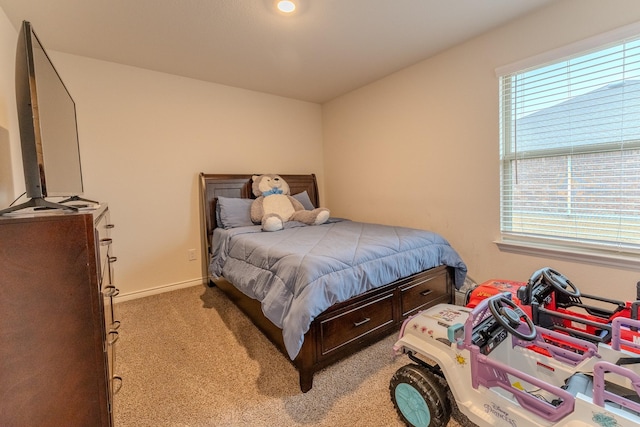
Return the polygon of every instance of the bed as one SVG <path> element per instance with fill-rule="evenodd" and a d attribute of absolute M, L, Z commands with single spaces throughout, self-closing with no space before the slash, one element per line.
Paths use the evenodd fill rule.
<path fill-rule="evenodd" d="M 245 209 L 251 202 L 251 175 L 200 173 L 202 239 L 203 249 L 203 274 L 209 278 L 209 285 L 221 289 L 248 317 L 292 362 L 299 372 L 300 389 L 305 392 L 311 389 L 315 372 L 387 336 L 398 329 L 407 317 L 436 304 L 453 302 L 456 287 L 462 286 L 467 269 L 458 255 L 441 236 L 434 233 L 397 227 L 388 230 L 404 242 L 406 233 L 420 232 L 419 239 L 433 240 L 428 249 L 413 243 L 406 252 L 416 254 L 410 261 L 392 262 L 396 254 L 384 244 L 372 247 L 387 261 L 358 262 L 356 267 L 367 269 L 353 273 L 333 261 L 334 255 L 317 258 L 318 248 L 328 244 L 332 248 L 341 248 L 353 258 L 372 256 L 363 253 L 364 241 L 378 241 L 388 227 L 332 218 L 325 224 L 316 227 L 290 222 L 285 230 L 271 233 L 260 231 L 260 225 L 246 224 L 246 218 L 237 219 L 236 208 Z M 281 175 L 289 184 L 291 191 L 305 206 L 320 206 L 316 175 Z M 311 264 L 329 272 L 314 273 L 313 279 L 297 272 L 296 280 L 281 280 L 282 271 L 276 271 L 285 261 L 272 261 L 276 253 L 289 250 L 281 247 L 286 242 L 304 246 L 302 254 L 286 252 L 282 259 L 289 258 L 302 269 Z M 334 233 L 341 239 L 353 235 L 356 242 L 332 243 Z M 255 261 L 256 253 L 266 250 L 268 260 Z M 297 308 L 301 298 L 311 307 Z M 417 270 L 404 275 L 405 266 Z M 300 275 L 310 282 L 300 286 Z M 260 284 L 265 274 L 270 280 Z M 279 294 L 273 299 L 268 292 Z M 402 266 L 401 271 L 395 271 L 398 264 Z M 290 271 L 293 267 L 283 267 Z"/>

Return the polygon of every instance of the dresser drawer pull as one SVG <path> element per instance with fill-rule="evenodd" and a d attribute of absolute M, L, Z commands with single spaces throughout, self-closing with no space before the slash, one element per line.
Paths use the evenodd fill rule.
<path fill-rule="evenodd" d="M 432 293 L 434 291 L 430 289 L 426 289 L 428 290 L 425 290 L 419 293 L 421 294 L 419 295 L 426 296 Z"/>
<path fill-rule="evenodd" d="M 109 259 L 109 263 L 115 263 L 117 261 L 117 257 L 115 256 L 110 256 Z"/>
<path fill-rule="evenodd" d="M 119 293 L 119 289 L 112 285 L 107 285 L 102 292 L 104 296 L 109 297 L 114 297 L 118 295 Z"/>
<path fill-rule="evenodd" d="M 111 327 L 112 330 L 117 330 L 120 326 L 121 322 L 118 320 L 112 322 Z"/>
<path fill-rule="evenodd" d="M 100 239 L 100 245 L 103 246 L 107 246 L 111 245 L 112 241 L 112 239 L 110 238 L 102 238 L 104 239 Z"/>
<path fill-rule="evenodd" d="M 115 225 L 110 223 L 111 224 L 106 224 L 105 227 L 107 229 L 112 229 L 116 226 Z"/>
<path fill-rule="evenodd" d="M 368 318 L 364 318 L 363 320 L 356 322 L 354 322 L 354 327 L 358 327 L 363 325 L 367 323 L 372 319 Z"/>
<path fill-rule="evenodd" d="M 121 390 L 123 382 L 122 377 L 115 375 L 113 376 L 112 377 L 112 382 L 114 383 L 112 387 L 112 392 L 114 395 L 118 393 Z"/>
<path fill-rule="evenodd" d="M 110 330 L 108 334 L 112 337 L 111 338 L 108 342 L 108 345 L 112 345 L 118 340 L 119 336 L 119 332 L 114 330 Z"/>

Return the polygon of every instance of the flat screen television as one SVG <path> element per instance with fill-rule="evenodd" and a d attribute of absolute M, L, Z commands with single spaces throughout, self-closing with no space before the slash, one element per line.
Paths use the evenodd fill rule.
<path fill-rule="evenodd" d="M 79 197 L 83 192 L 83 185 L 77 128 L 75 103 L 29 22 L 24 20 L 18 37 L 16 54 L 15 73 L 16 98 L 26 191 L 27 202 L 2 210 L 0 214 L 16 210 L 32 207 L 36 209 L 77 209 L 64 202 L 75 200 L 86 200 Z M 68 197 L 57 203 L 44 199 L 47 197 Z"/>

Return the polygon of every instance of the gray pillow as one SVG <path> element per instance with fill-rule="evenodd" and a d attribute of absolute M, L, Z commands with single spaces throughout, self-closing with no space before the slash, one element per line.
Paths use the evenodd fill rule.
<path fill-rule="evenodd" d="M 299 201 L 304 207 L 307 210 L 311 210 L 315 209 L 315 207 L 311 201 L 309 196 L 306 190 L 302 192 L 294 195 L 292 197 Z"/>
<path fill-rule="evenodd" d="M 225 229 L 229 229 L 237 227 L 248 226 L 255 225 L 252 221 L 250 212 L 253 199 L 234 198 L 224 197 L 218 197 L 216 208 L 216 216 L 218 225 Z"/>

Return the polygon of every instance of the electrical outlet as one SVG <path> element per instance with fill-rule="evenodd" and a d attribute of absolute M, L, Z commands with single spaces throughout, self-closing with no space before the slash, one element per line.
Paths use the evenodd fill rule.
<path fill-rule="evenodd" d="M 194 261 L 197 259 L 196 254 L 196 250 L 194 249 L 189 249 L 188 252 L 188 260 L 190 261 Z"/>

